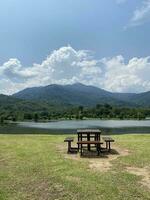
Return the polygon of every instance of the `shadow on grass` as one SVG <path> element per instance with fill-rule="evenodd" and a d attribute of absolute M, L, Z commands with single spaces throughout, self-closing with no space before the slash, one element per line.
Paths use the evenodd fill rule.
<path fill-rule="evenodd" d="M 101 155 L 97 155 L 97 151 L 89 151 L 85 149 L 84 149 L 81 157 L 84 158 L 84 157 L 87 158 L 106 158 L 106 160 L 109 156 L 110 155 L 120 155 L 118 151 L 114 149 L 109 150 L 111 151 L 106 150 L 108 149 L 102 148 L 100 154 Z"/>

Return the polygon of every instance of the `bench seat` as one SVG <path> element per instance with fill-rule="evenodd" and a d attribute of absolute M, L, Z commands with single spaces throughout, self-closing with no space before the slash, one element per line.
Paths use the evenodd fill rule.
<path fill-rule="evenodd" d="M 68 138 L 64 138 L 66 139 L 63 141 L 68 143 L 68 153 L 71 153 L 73 149 L 71 146 L 71 144 L 74 140 L 74 137 L 66 137 Z"/>
<path fill-rule="evenodd" d="M 107 137 L 103 137 L 101 138 L 105 141 L 106 145 L 106 150 L 107 148 L 109 152 L 111 149 L 111 143 L 116 141 L 110 137 L 105 136 Z"/>
<path fill-rule="evenodd" d="M 81 145 L 80 151 L 81 149 L 80 153 L 82 157 L 82 155 L 83 151 L 82 153 L 83 147 L 83 145 L 87 144 L 85 145 L 92 145 L 90 144 L 96 145 L 97 154 L 99 155 L 101 148 L 101 144 L 103 144 L 103 142 L 101 141 L 78 141 L 77 144 L 80 145 Z"/>
<path fill-rule="evenodd" d="M 78 141 L 77 144 L 103 144 L 103 142 L 99 141 Z"/>
<path fill-rule="evenodd" d="M 65 138 L 64 142 L 73 142 L 74 141 L 74 137 L 69 137 Z"/>

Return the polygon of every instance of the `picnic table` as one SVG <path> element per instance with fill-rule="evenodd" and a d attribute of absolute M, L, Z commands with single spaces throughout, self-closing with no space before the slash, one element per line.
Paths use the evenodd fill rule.
<path fill-rule="evenodd" d="M 86 146 L 88 150 L 89 152 L 93 146 L 92 145 L 94 145 L 94 147 L 95 147 L 98 154 L 98 156 L 101 148 L 102 141 L 101 143 L 100 139 L 101 131 L 98 129 L 79 129 L 78 131 L 77 129 L 78 141 L 77 143 L 78 147 L 78 151 L 79 149 L 82 156 L 83 148 L 84 147 Z"/>
<path fill-rule="evenodd" d="M 98 129 L 79 129 L 81 130 L 77 130 L 78 140 L 78 142 L 83 141 L 100 141 L 100 139 L 101 131 Z M 82 148 L 81 147 L 81 144 L 80 143 L 76 143 L 78 144 L 78 149 Z M 90 148 L 91 144 L 89 143 L 87 145 L 88 147 L 89 152 L 90 150 Z"/>
<path fill-rule="evenodd" d="M 77 140 L 77 147 L 72 147 L 71 145 L 74 140 L 74 138 L 72 137 L 68 137 L 63 141 L 68 143 L 68 153 L 77 153 L 80 149 L 81 157 L 83 153 L 83 149 L 88 149 L 86 150 L 91 151 L 92 148 L 96 149 L 98 156 L 100 152 L 103 152 L 102 149 L 104 150 L 105 148 L 109 153 L 111 149 L 111 143 L 115 142 L 113 141 L 115 140 L 110 137 L 106 136 L 101 138 L 101 131 L 98 129 L 81 129 L 77 130 L 77 132 L 78 137 Z M 100 145 L 104 143 L 106 143 L 106 148 L 103 147 L 103 149 Z"/>

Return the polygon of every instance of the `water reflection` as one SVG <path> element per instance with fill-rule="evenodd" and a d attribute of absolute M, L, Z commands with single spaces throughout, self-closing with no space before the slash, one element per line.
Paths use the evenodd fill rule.
<path fill-rule="evenodd" d="M 44 123 L 26 122 L 22 122 L 15 124 L 11 124 L 0 126 L 0 133 L 3 134 L 32 134 L 55 134 L 59 133 L 63 134 L 72 133 L 76 133 L 77 128 L 98 128 L 102 130 L 103 134 L 114 134 L 135 133 L 150 133 L 150 120 L 144 120 L 140 121 L 136 120 L 75 120 L 69 121 L 65 120 L 63 121 L 59 121 Z"/>
<path fill-rule="evenodd" d="M 114 128 L 139 127 L 149 127 L 150 129 L 150 120 L 69 120 L 65 120 L 61 121 L 54 121 L 46 123 L 27 122 L 22 122 L 18 123 L 18 126 L 34 128 L 57 129 L 70 129 L 87 128 L 102 128 L 100 127 L 107 128 Z"/>

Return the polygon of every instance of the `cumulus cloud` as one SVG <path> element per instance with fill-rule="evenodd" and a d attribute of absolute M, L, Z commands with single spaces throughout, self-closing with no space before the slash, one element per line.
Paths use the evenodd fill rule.
<path fill-rule="evenodd" d="M 124 28 L 126 28 L 136 26 L 142 25 L 144 23 L 150 21 L 150 0 L 144 0 L 142 3 L 141 7 L 137 8 L 133 13 L 132 19 L 131 17 L 129 24 Z"/>
<path fill-rule="evenodd" d="M 50 55 L 40 64 L 35 63 L 29 67 L 24 67 L 18 59 L 11 59 L 0 66 L 0 93 L 7 94 L 11 94 L 27 87 L 42 86 L 55 83 L 58 84 L 72 84 L 78 82 L 85 84 L 97 86 L 110 91 L 119 92 L 140 92 L 150 90 L 150 57 L 140 58 L 132 58 L 126 65 L 123 56 L 118 56 L 110 58 L 94 59 L 90 51 L 80 50 L 77 51 L 70 46 L 66 46 L 68 47 L 63 47 L 50 53 Z"/>
<path fill-rule="evenodd" d="M 102 59 L 102 61 L 105 65 L 107 70 L 104 77 L 104 85 L 103 87 L 111 91 L 124 92 L 141 92 L 150 90 L 150 57 L 140 58 L 132 58 L 126 65 L 123 56 L 116 56 L 116 57 L 108 59 L 106 58 Z"/>
<path fill-rule="evenodd" d="M 26 81 L 26 79 L 30 78 L 35 76 L 35 73 L 31 71 L 32 70 L 25 68 L 27 69 L 23 69 L 23 68 L 19 60 L 17 59 L 10 59 L 9 61 L 5 62 L 1 68 L 0 69 L 1 75 L 2 73 L 4 77 L 8 77 L 11 80 L 15 82 L 22 81 L 20 82 L 25 81 Z"/>

